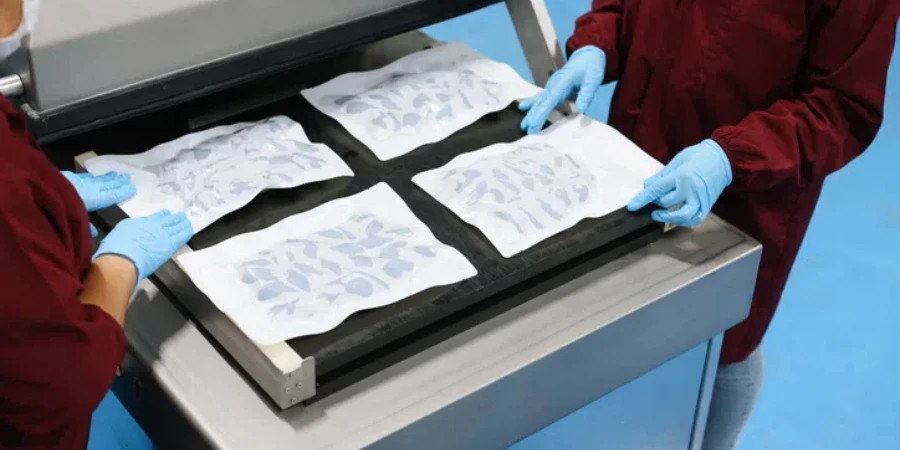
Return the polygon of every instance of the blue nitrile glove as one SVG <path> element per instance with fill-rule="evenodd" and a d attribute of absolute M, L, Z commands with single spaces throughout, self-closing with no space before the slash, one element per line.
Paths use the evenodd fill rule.
<path fill-rule="evenodd" d="M 666 209 L 658 210 L 651 213 L 651 217 L 659 222 L 688 227 L 697 226 L 705 220 L 719 196 L 732 181 L 731 165 L 725 153 L 719 144 L 709 138 L 699 144 L 686 148 L 676 155 L 670 163 L 658 173 L 644 182 L 644 190 L 636 196 L 627 206 L 629 211 L 635 211 L 653 202 Z M 667 210 L 679 204 L 682 206 L 675 210 Z"/>
<path fill-rule="evenodd" d="M 130 177 L 126 174 L 119 174 L 112 171 L 98 177 L 89 173 L 74 173 L 67 171 L 61 172 L 73 186 L 82 200 L 88 212 L 93 212 L 116 204 L 133 197 L 136 193 L 136 188 L 130 181 Z M 91 223 L 90 227 L 92 238 L 97 236 L 97 229 Z"/>
<path fill-rule="evenodd" d="M 88 212 L 96 211 L 111 206 L 128 199 L 136 194 L 136 187 L 131 183 L 129 175 L 111 172 L 98 176 L 88 173 L 75 173 L 64 171 L 62 173 L 74 187 L 83 201 Z"/>
<path fill-rule="evenodd" d="M 543 92 L 522 102 L 519 107 L 521 111 L 529 111 L 520 124 L 523 131 L 533 134 L 541 130 L 552 110 L 567 100 L 577 90 L 576 105 L 577 112 L 582 113 L 586 111 L 604 80 L 606 68 L 606 54 L 598 48 L 593 46 L 586 46 L 575 51 L 564 66 L 550 77 Z"/>
<path fill-rule="evenodd" d="M 193 227 L 183 212 L 173 214 L 166 209 L 149 216 L 125 219 L 115 226 L 106 238 L 101 242 L 93 259 L 105 254 L 112 254 L 124 257 L 133 262 L 137 270 L 139 282 L 154 272 L 163 264 L 171 258 L 178 249 L 186 244 L 193 235 Z"/>

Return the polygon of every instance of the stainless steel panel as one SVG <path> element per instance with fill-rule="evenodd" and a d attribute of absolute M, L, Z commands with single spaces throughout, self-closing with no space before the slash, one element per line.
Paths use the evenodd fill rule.
<path fill-rule="evenodd" d="M 562 288 L 563 292 L 581 298 L 587 310 L 572 310 L 573 317 L 545 318 L 539 328 L 552 328 L 568 318 L 574 328 L 594 319 L 598 320 L 593 327 L 553 351 L 530 361 L 527 366 L 483 385 L 479 390 L 456 399 L 452 406 L 435 411 L 394 434 L 374 441 L 368 449 L 417 450 L 430 441 L 429 449 L 443 449 L 504 448 L 628 382 L 730 327 L 746 315 L 756 276 L 759 252 L 749 253 L 694 280 L 686 280 L 674 290 L 659 292 L 639 304 L 626 308 L 621 303 L 592 313 L 590 306 L 598 307 L 609 294 L 644 290 L 655 291 L 652 277 L 617 277 L 602 288 L 587 289 L 593 282 L 586 276 Z M 530 337 L 535 345 L 545 345 L 535 337 L 543 334 L 536 327 Z M 447 430 L 453 430 L 453 439 L 434 439 Z M 606 266 L 594 274 L 611 273 Z"/>
<path fill-rule="evenodd" d="M 50 111 L 73 103 L 231 57 L 337 25 L 422 0 L 260 0 L 166 0 L 144 1 L 100 0 L 43 0 L 39 24 L 29 43 L 31 68 L 30 105 L 38 112 Z"/>
<path fill-rule="evenodd" d="M 10 75 L 0 78 L 0 94 L 6 97 L 16 97 L 22 95 L 24 92 L 24 88 L 22 80 L 19 75 Z"/>
<path fill-rule="evenodd" d="M 476 327 L 308 407 L 276 412 L 185 317 L 164 297 L 135 301 L 125 330 L 133 351 L 144 361 L 153 361 L 150 375 L 164 387 L 171 402 L 218 448 L 255 448 L 264 438 L 268 449 L 308 448 L 502 448 L 532 433 L 730 327 L 747 314 L 760 254 L 759 245 L 714 217 L 696 231 L 682 230 Z M 148 430 L 166 427 L 147 423 Z M 166 417 L 153 417 L 143 420 L 160 421 Z"/>
<path fill-rule="evenodd" d="M 702 379 L 706 353 L 711 343 L 705 342 L 570 414 L 510 447 L 509 450 L 688 450 L 691 438 L 692 420 L 698 407 L 697 402 Z"/>

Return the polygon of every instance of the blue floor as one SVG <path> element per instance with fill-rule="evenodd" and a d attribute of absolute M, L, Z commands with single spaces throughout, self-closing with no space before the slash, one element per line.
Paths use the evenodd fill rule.
<path fill-rule="evenodd" d="M 900 203 L 900 178 L 896 175 L 900 162 L 900 61 L 891 73 L 884 126 L 875 143 L 863 156 L 829 180 L 775 320 L 766 339 L 766 378 L 761 398 L 747 430 L 741 450 L 835 449 L 900 450 L 900 385 L 897 381 L 900 365 L 896 344 L 900 342 Z M 465 42 L 491 58 L 509 63 L 528 78 L 525 60 L 504 7 L 496 6 L 428 28 L 428 32 L 443 40 Z M 95 413 L 89 449 L 152 449 L 149 440 L 113 396 L 109 394 Z M 564 38 L 572 33 L 575 18 L 589 7 L 589 0 L 549 0 L 548 5 L 558 34 Z M 533 446 L 519 446 L 517 450 L 568 449 L 594 449 L 597 445 L 574 439 L 564 424 L 543 431 L 553 439 L 535 440 Z M 589 113 L 603 121 L 612 91 L 611 86 L 600 93 Z"/>

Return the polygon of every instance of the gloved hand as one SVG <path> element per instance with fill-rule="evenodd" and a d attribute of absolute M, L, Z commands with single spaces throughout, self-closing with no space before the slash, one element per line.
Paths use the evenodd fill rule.
<path fill-rule="evenodd" d="M 75 173 L 64 171 L 62 173 L 74 187 L 83 201 L 88 212 L 96 211 L 111 206 L 128 199 L 136 194 L 136 188 L 130 181 L 129 175 L 112 172 L 99 176 L 88 173 Z"/>
<path fill-rule="evenodd" d="M 74 187 L 81 198 L 88 212 L 96 211 L 116 204 L 133 197 L 136 193 L 136 188 L 130 181 L 130 177 L 126 174 L 119 174 L 115 172 L 111 172 L 98 176 L 88 173 L 74 173 L 67 171 L 61 172 Z M 97 236 L 97 229 L 91 223 L 90 227 L 92 238 Z"/>
<path fill-rule="evenodd" d="M 644 182 L 644 190 L 636 196 L 627 206 L 628 211 L 635 211 L 653 202 L 666 209 L 657 210 L 650 214 L 655 221 L 681 226 L 691 227 L 701 224 L 709 214 L 715 202 L 724 190 L 732 181 L 731 165 L 725 153 L 719 144 L 709 138 L 699 144 L 686 148 L 676 155 L 670 163 L 658 173 Z M 680 204 L 680 208 L 671 211 L 667 209 Z"/>
<path fill-rule="evenodd" d="M 605 77 L 606 65 L 606 54 L 598 48 L 593 46 L 586 46 L 575 51 L 564 66 L 550 77 L 543 92 L 522 102 L 519 107 L 521 111 L 529 111 L 520 124 L 523 131 L 533 134 L 541 130 L 552 110 L 564 102 L 572 95 L 573 91 L 577 91 L 576 104 L 576 111 L 582 113 L 588 108 Z"/>
<path fill-rule="evenodd" d="M 149 216 L 126 219 L 120 222 L 101 243 L 93 259 L 105 254 L 113 254 L 127 258 L 135 265 L 138 275 L 138 282 L 146 278 L 172 257 L 177 250 L 188 242 L 194 233 L 192 226 L 183 212 L 173 214 L 166 209 Z"/>

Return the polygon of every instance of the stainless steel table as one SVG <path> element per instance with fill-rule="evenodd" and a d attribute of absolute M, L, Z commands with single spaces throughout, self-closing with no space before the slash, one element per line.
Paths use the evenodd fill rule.
<path fill-rule="evenodd" d="M 747 313 L 762 247 L 742 233 L 713 217 L 696 230 L 677 230 L 658 241 L 309 406 L 277 412 L 253 386 L 173 302 L 147 281 L 129 310 L 126 327 L 130 349 L 113 390 L 160 448 L 287 449 L 482 449 L 504 448 L 698 345 L 702 356 L 692 363 L 702 378 L 685 398 L 690 400 L 687 439 L 671 448 L 696 448 L 702 435 L 722 331 L 741 320 Z"/>

